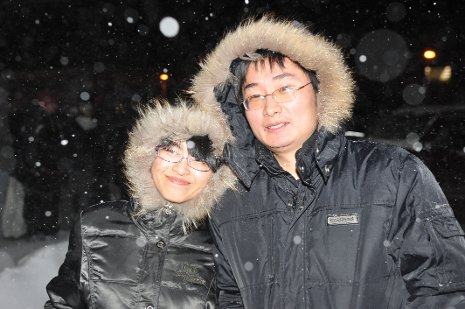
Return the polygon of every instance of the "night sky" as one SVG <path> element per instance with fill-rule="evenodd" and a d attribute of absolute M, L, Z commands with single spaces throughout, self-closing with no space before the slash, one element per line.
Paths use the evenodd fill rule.
<path fill-rule="evenodd" d="M 235 0 L 217 1 L 188 0 L 180 1 L 69 1 L 64 0 L 8 1 L 2 0 L 0 6 L 0 68 L 3 81 L 8 80 L 8 74 L 12 74 L 25 83 L 35 87 L 34 78 L 39 80 L 46 71 L 60 81 L 59 76 L 74 70 L 94 74 L 120 74 L 130 79 L 141 79 L 147 88 L 156 87 L 158 75 L 165 68 L 171 74 L 170 87 L 172 95 L 187 87 L 190 76 L 197 70 L 197 63 L 214 46 L 227 30 L 237 25 L 242 18 L 270 12 L 276 15 L 299 20 L 315 32 L 323 34 L 343 48 L 350 66 L 358 73 L 362 71 L 359 67 L 358 56 L 368 50 L 379 54 L 384 52 L 382 44 L 384 37 L 377 35 L 380 30 L 391 31 L 400 37 L 392 46 L 399 54 L 393 57 L 406 58 L 404 64 L 397 60 L 402 67 L 397 76 L 388 81 L 361 74 L 357 78 L 360 88 L 360 109 L 364 109 L 374 101 L 382 101 L 384 106 L 397 107 L 404 103 L 400 95 L 404 87 L 411 83 L 423 84 L 423 65 L 422 52 L 428 48 L 433 48 L 439 53 L 434 65 L 452 64 L 454 77 L 448 84 L 448 101 L 463 99 L 464 95 L 460 88 L 460 81 L 465 65 L 465 61 L 462 57 L 465 39 L 465 24 L 462 20 L 465 10 L 459 5 L 452 5 L 446 1 L 316 1 L 258 1 L 254 0 L 240 1 Z M 172 38 L 164 36 L 159 29 L 160 20 L 168 15 L 179 21 L 179 32 Z M 375 44 L 360 46 L 364 39 L 379 39 Z M 426 101 L 431 102 L 442 99 L 433 93 Z M 367 66 L 383 65 L 378 61 Z M 57 80 L 49 80 L 50 85 L 56 84 Z M 378 82 L 372 85 L 371 79 Z"/>
<path fill-rule="evenodd" d="M 297 20 L 314 32 L 323 34 L 342 48 L 357 83 L 357 97 L 353 121 L 347 124 L 347 129 L 363 133 L 365 138 L 400 144 L 413 152 L 425 161 L 441 183 L 456 210 L 465 199 L 465 141 L 465 5 L 448 1 L 347 1 L 321 0 L 291 1 L 233 0 L 217 1 L 191 0 L 175 1 L 144 0 L 138 1 L 0 0 L 0 96 L 2 127 L 7 128 L 7 115 L 19 110 L 26 111 L 35 109 L 44 96 L 53 95 L 57 100 L 61 110 L 73 119 L 83 114 L 94 119 L 100 129 L 106 132 L 119 132 L 121 136 L 119 145 L 124 145 L 125 133 L 130 126 L 137 106 L 149 98 L 162 95 L 159 73 L 168 72 L 168 96 L 172 100 L 188 87 L 191 76 L 197 72 L 199 61 L 210 51 L 226 32 L 246 17 L 260 16 L 265 13 Z M 451 76 L 448 81 L 429 80 L 425 75 L 425 66 L 440 70 L 450 65 Z M 169 15 L 179 24 L 179 31 L 173 36 L 168 36 L 161 31 L 160 22 Z M 3 160 L 7 160 L 11 151 L 6 150 L 12 138 L 3 136 L 1 141 Z M 435 49 L 437 56 L 434 60 L 423 60 L 423 52 L 429 48 Z M 115 144 L 99 151 L 115 152 Z M 120 117 L 108 117 L 108 113 L 119 113 Z M 460 214 L 463 223 L 465 216 Z M 112 157 L 117 161 L 118 155 Z"/>

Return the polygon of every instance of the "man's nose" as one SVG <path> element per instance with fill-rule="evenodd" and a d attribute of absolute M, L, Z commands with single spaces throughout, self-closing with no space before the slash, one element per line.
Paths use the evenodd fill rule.
<path fill-rule="evenodd" d="M 263 109 L 265 115 L 271 116 L 279 112 L 281 108 L 280 104 L 276 102 L 272 94 L 269 94 L 265 96 L 265 104 Z"/>

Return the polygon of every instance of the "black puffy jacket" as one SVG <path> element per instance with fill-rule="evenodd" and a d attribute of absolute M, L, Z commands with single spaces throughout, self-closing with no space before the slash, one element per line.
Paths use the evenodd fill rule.
<path fill-rule="evenodd" d="M 279 20 L 265 16 L 261 19 L 246 21 L 224 38 L 204 60 L 190 90 L 195 100 L 203 109 L 214 111 L 222 118 L 230 134 L 225 150 L 225 158 L 241 181 L 239 189 L 225 194 L 211 217 L 211 226 L 216 247 L 217 281 L 221 308 L 314 308 L 323 309 L 434 308 L 465 308 L 465 241 L 464 234 L 433 175 L 418 158 L 398 147 L 346 140 L 341 129 L 344 121 L 350 118 L 354 97 L 354 83 L 341 51 L 323 37 L 313 34 L 296 22 Z M 230 72 L 237 58 L 246 57 L 263 48 L 282 53 L 308 70 L 315 71 L 320 90 L 316 93 L 319 128 L 296 154 L 296 167 L 300 180 L 296 180 L 281 168 L 271 153 L 256 140 L 244 116 L 238 78 Z"/>
<path fill-rule="evenodd" d="M 408 304 L 413 308 L 463 308 L 465 301 L 465 243 L 464 234 L 432 174 L 416 157 L 397 147 L 349 141 L 341 134 L 336 135 L 321 131 L 306 143 L 298 154 L 297 168 L 301 179 L 300 184 L 281 168 L 268 150 L 257 145 L 257 158 L 259 165 L 255 171 L 249 171 L 252 178 L 250 187 L 244 186 L 238 192 L 228 191 L 212 215 L 211 224 L 218 251 L 216 260 L 221 307 L 228 308 L 367 308 L 405 308 Z"/>
<path fill-rule="evenodd" d="M 214 274 L 211 252 L 211 239 L 207 229 L 202 228 L 185 235 L 180 218 L 175 212 L 158 209 L 138 217 L 132 217 L 133 201 L 116 201 L 96 205 L 83 212 L 70 237 L 69 248 L 65 261 L 60 268 L 59 273 L 46 287 L 51 301 L 44 308 L 109 308 L 113 309 L 142 308 L 213 308 L 215 303 Z"/>
<path fill-rule="evenodd" d="M 225 139 L 219 123 L 203 111 L 182 104 L 176 107 L 157 105 L 152 108 L 147 108 L 132 130 L 124 157 L 125 171 L 131 193 L 131 202 L 119 201 L 97 205 L 82 213 L 70 237 L 69 250 L 58 275 L 48 284 L 47 289 L 50 299 L 44 307 L 49 308 L 107 308 L 111 309 L 162 308 L 210 308 L 214 306 L 214 271 L 211 254 L 211 239 L 207 230 L 200 228 L 217 200 L 227 188 L 233 187 L 235 178 L 225 164 L 219 167 L 201 192 L 194 198 L 179 204 L 166 201 L 155 188 L 151 173 L 151 166 L 156 155 L 156 148 L 166 137 L 175 141 L 185 140 L 193 136 L 208 136 L 212 143 L 213 151 L 216 156 L 222 155 Z"/>

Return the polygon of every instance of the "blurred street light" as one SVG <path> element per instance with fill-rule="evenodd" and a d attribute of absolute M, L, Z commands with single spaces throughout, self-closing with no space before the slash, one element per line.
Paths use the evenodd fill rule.
<path fill-rule="evenodd" d="M 167 87 L 169 76 L 167 73 L 163 73 L 159 75 L 160 82 L 161 86 L 162 96 L 165 98 L 167 98 Z"/>
<path fill-rule="evenodd" d="M 426 49 L 428 50 L 425 50 L 423 54 L 424 58 L 428 60 L 432 60 L 436 58 L 436 53 L 435 51 L 431 49 Z"/>
<path fill-rule="evenodd" d="M 436 67 L 426 66 L 424 69 L 425 77 L 429 80 L 435 80 L 444 82 L 449 81 L 452 75 L 452 69 L 450 65 L 445 65 L 447 66 L 440 67 Z"/>

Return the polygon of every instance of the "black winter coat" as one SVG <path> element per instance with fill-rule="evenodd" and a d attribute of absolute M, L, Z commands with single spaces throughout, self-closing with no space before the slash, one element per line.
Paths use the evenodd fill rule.
<path fill-rule="evenodd" d="M 117 201 L 96 205 L 83 212 L 70 237 L 69 250 L 57 276 L 46 286 L 50 299 L 44 308 L 109 308 L 113 309 L 160 308 L 213 308 L 215 300 L 213 263 L 211 253 L 211 239 L 207 229 L 201 228 L 186 235 L 183 232 L 181 221 L 174 211 L 165 211 L 162 207 L 139 217 L 132 217 L 133 202 Z"/>
<path fill-rule="evenodd" d="M 225 194 L 212 215 L 211 226 L 217 249 L 216 261 L 220 305 L 226 308 L 300 308 L 337 309 L 420 308 L 465 308 L 465 241 L 464 234 L 435 179 L 421 161 L 406 151 L 396 147 L 362 142 L 347 141 L 341 132 L 344 122 L 349 120 L 354 103 L 354 82 L 342 51 L 325 37 L 312 33 L 302 24 L 293 20 L 283 20 L 265 15 L 259 19 L 248 20 L 226 35 L 204 59 L 189 91 L 197 104 L 221 117 L 229 136 L 224 153 L 227 162 L 241 181 L 242 187 Z M 316 73 L 316 116 L 319 129 L 296 154 L 296 167 L 300 180 L 296 180 L 281 168 L 271 153 L 258 143 L 246 118 L 247 112 L 242 107 L 242 69 L 247 60 L 256 59 L 256 51 L 262 49 L 279 52 L 309 71 Z M 279 108 L 273 115 L 265 114 L 277 121 L 286 121 L 288 116 L 302 119 L 302 115 L 280 114 Z M 259 82 L 270 86 L 266 78 Z"/>
<path fill-rule="evenodd" d="M 311 138 L 297 154 L 297 167 L 301 181 L 295 181 L 291 175 L 281 169 L 271 153 L 259 144 L 256 149 L 257 168 L 236 159 L 242 152 L 229 151 L 229 163 L 242 168 L 243 186 L 237 191 L 228 191 L 212 215 L 211 226 L 218 250 L 216 259 L 220 305 L 224 308 L 316 308 L 320 309 L 373 308 L 465 308 L 465 243 L 464 234 L 434 177 L 421 161 L 406 151 L 397 147 L 363 142 L 347 141 L 343 134 L 334 135 L 322 129 Z"/>

